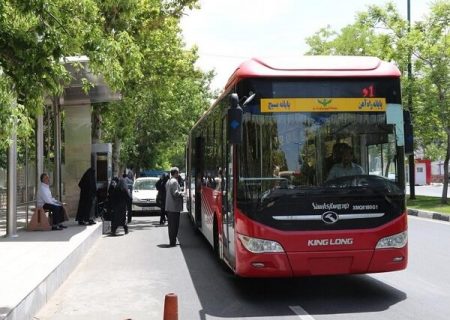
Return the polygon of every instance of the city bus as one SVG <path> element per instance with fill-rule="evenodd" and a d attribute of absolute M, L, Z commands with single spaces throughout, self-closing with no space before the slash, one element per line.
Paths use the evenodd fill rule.
<path fill-rule="evenodd" d="M 397 67 L 376 57 L 322 56 L 305 56 L 295 60 L 267 60 L 254 58 L 241 64 L 230 77 L 221 95 L 191 129 L 186 147 L 186 166 L 187 208 L 194 227 L 200 231 L 211 245 L 215 256 L 229 267 L 235 275 L 242 277 L 294 277 L 323 275 L 378 273 L 405 269 L 408 261 L 407 242 L 407 215 L 405 201 L 405 152 L 408 148 L 410 124 L 401 103 L 400 73 Z M 348 156 L 337 154 L 344 146 Z"/>

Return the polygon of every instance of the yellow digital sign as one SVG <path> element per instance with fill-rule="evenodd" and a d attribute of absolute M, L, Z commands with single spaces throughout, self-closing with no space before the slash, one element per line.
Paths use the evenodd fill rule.
<path fill-rule="evenodd" d="M 266 99 L 262 98 L 260 104 L 261 112 L 330 112 L 381 112 L 386 110 L 386 98 L 286 98 Z"/>

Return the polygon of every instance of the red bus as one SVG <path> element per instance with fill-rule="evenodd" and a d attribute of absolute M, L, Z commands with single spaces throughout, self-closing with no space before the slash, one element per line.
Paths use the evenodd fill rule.
<path fill-rule="evenodd" d="M 226 263 L 236 275 L 244 277 L 293 277 L 315 275 L 355 274 L 393 271 L 405 269 L 407 265 L 407 216 L 405 202 L 405 140 L 412 138 L 404 135 L 408 124 L 401 103 L 400 73 L 396 66 L 373 57 L 321 57 L 311 56 L 292 61 L 271 61 L 252 59 L 241 64 L 231 76 L 222 94 L 191 130 L 186 149 L 188 211 L 194 225 L 211 244 L 218 259 Z"/>

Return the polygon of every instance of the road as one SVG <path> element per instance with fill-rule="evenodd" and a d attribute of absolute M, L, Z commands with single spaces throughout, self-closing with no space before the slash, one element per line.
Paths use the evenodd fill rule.
<path fill-rule="evenodd" d="M 415 186 L 415 194 L 418 195 L 425 196 L 442 197 L 442 193 L 443 187 L 442 185 L 425 185 L 423 186 Z M 409 186 L 406 186 L 406 193 L 409 194 L 410 192 Z M 450 198 L 450 188 L 447 192 L 447 194 Z"/>
<path fill-rule="evenodd" d="M 122 236 L 100 238 L 78 267 L 34 319 L 66 320 L 79 319 L 163 319 L 164 295 L 174 291 L 178 296 L 179 320 L 211 319 L 292 320 L 344 320 L 362 319 L 367 320 L 448 319 L 450 312 L 450 274 L 447 269 L 450 264 L 450 223 L 411 217 L 409 221 L 409 238 L 410 258 L 407 270 L 384 274 L 259 280 L 238 279 L 225 270 L 213 257 L 213 252 L 201 235 L 193 230 L 185 213 L 181 220 L 179 246 L 172 248 L 168 247 L 167 227 L 158 226 L 158 217 L 136 217 L 130 228 L 130 234 Z"/>

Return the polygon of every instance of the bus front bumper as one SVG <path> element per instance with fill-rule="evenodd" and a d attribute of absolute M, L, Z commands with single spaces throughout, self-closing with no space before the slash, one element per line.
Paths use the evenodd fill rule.
<path fill-rule="evenodd" d="M 271 253 L 255 254 L 246 250 L 242 245 L 238 244 L 237 249 L 238 258 L 235 271 L 237 275 L 244 277 L 296 277 L 322 275 L 333 275 L 356 274 L 384 272 L 396 271 L 405 269 L 407 265 L 407 246 L 399 249 L 395 248 L 370 250 L 341 251 L 303 252 Z"/>

